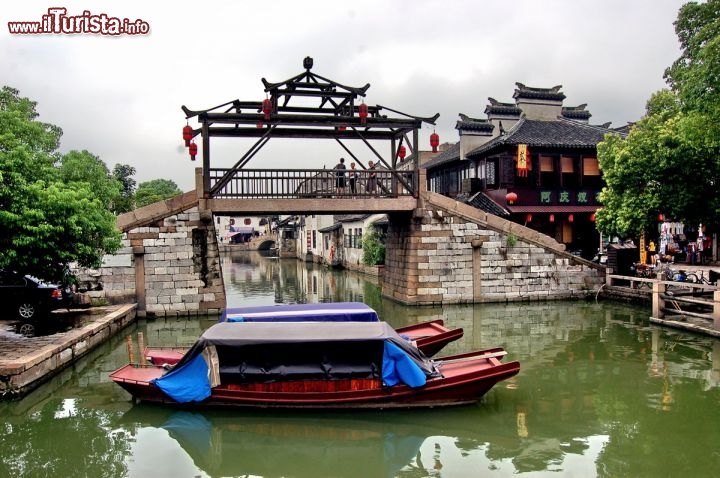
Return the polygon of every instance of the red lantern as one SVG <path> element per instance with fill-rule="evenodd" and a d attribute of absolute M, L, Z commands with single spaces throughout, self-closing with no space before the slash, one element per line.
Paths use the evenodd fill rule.
<path fill-rule="evenodd" d="M 263 128 L 263 123 L 260 121 L 259 120 L 256 124 L 256 128 Z"/>
<path fill-rule="evenodd" d="M 361 124 L 365 124 L 368 116 L 368 106 L 364 102 L 359 105 L 359 115 L 361 122 Z"/>
<path fill-rule="evenodd" d="M 550 214 L 549 219 L 550 223 L 554 223 L 555 222 L 555 218 L 554 214 Z"/>
<path fill-rule="evenodd" d="M 591 222 L 595 222 L 596 221 L 596 217 L 595 213 L 594 213 L 590 215 L 590 218 Z"/>
<path fill-rule="evenodd" d="M 430 144 L 432 148 L 432 152 L 437 152 L 437 149 L 439 145 L 439 136 L 437 133 L 433 132 L 430 136 Z"/>
<path fill-rule="evenodd" d="M 661 213 L 659 214 L 658 215 L 658 221 L 663 222 L 665 219 L 664 215 Z"/>
<path fill-rule="evenodd" d="M 401 145 L 398 149 L 398 156 L 402 162 L 406 156 L 406 149 L 405 147 Z"/>
<path fill-rule="evenodd" d="M 530 214 L 528 213 L 526 217 L 526 222 L 528 223 L 532 222 L 532 214 Z"/>
<path fill-rule="evenodd" d="M 262 105 L 262 110 L 264 114 L 264 118 L 267 120 L 270 119 L 270 115 L 272 110 L 272 104 L 270 99 L 267 98 L 263 100 Z"/>
<path fill-rule="evenodd" d="M 517 201 L 518 197 L 517 193 L 511 192 L 506 195 L 506 200 L 508 203 L 509 204 L 514 204 L 515 201 Z"/>
<path fill-rule="evenodd" d="M 195 161 L 197 153 L 197 147 L 196 143 L 192 142 L 189 146 L 189 150 L 190 156 L 192 161 Z"/>
<path fill-rule="evenodd" d="M 188 147 L 192 138 L 192 129 L 193 128 L 188 125 L 186 125 L 183 129 L 183 139 L 185 142 L 185 146 Z"/>
<path fill-rule="evenodd" d="M 568 222 L 573 223 L 574 221 L 574 216 L 573 214 L 569 214 L 568 217 Z"/>

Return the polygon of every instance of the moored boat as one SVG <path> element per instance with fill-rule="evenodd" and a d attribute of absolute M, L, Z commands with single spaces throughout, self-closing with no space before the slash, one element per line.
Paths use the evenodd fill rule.
<path fill-rule="evenodd" d="M 112 373 L 110 378 L 140 401 L 190 405 L 280 408 L 393 408 L 432 407 L 465 404 L 477 401 L 497 383 L 519 373 L 519 362 L 501 363 L 505 350 L 497 348 L 431 360 L 384 322 L 304 322 L 290 323 L 268 322 L 249 322 L 240 324 L 220 323 L 209 328 L 168 374 L 160 367 L 127 365 Z"/>
<path fill-rule="evenodd" d="M 218 322 L 296 322 L 300 321 L 341 322 L 345 321 L 358 322 L 380 322 L 377 312 L 366 304 L 359 302 L 335 302 L 331 303 L 274 305 L 270 306 L 256 306 L 225 309 Z M 464 332 L 462 328 L 450 329 L 445 326 L 442 318 L 430 321 L 411 325 L 395 329 L 400 336 L 412 342 L 427 356 L 434 356 L 446 345 L 462 337 Z M 144 349 L 142 356 L 152 364 L 159 366 L 174 366 L 183 356 L 190 347 L 175 347 L 151 346 Z"/>

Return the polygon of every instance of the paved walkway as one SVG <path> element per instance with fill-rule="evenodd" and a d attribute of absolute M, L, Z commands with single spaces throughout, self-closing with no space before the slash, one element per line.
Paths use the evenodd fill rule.
<path fill-rule="evenodd" d="M 136 304 L 127 304 L 94 308 L 75 314 L 73 327 L 61 332 L 45 336 L 27 337 L 14 332 L 15 321 L 7 320 L 0 320 L 0 397 L 13 397 L 26 393 L 60 370 L 108 339 L 116 332 L 123 328 L 135 319 Z"/>

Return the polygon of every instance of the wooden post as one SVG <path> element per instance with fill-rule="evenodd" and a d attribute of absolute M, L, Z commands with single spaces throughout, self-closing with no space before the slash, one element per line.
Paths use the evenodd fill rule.
<path fill-rule="evenodd" d="M 128 334 L 127 339 L 127 343 L 128 355 L 130 364 L 134 364 L 135 360 L 133 344 L 132 336 Z"/>
<path fill-rule="evenodd" d="M 664 314 L 665 302 L 662 296 L 665 292 L 666 286 L 662 281 L 658 281 L 653 283 L 652 296 L 652 317 L 659 319 L 664 319 Z"/>
<path fill-rule="evenodd" d="M 139 356 L 140 361 L 140 365 L 143 365 L 145 362 L 145 358 L 144 347 L 145 349 L 144 341 L 144 337 L 143 332 L 138 332 L 138 349 L 140 357 Z"/>

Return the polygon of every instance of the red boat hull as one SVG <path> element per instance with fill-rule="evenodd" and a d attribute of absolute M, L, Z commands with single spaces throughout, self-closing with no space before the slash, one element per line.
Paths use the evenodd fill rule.
<path fill-rule="evenodd" d="M 442 377 L 429 379 L 424 386 L 417 388 L 400 385 L 390 387 L 382 386 L 379 380 L 370 379 L 352 380 L 326 380 L 296 381 L 235 385 L 221 385 L 213 388 L 211 396 L 205 400 L 189 405 L 221 407 L 300 408 L 397 408 L 436 407 L 466 404 L 475 402 L 488 392 L 496 383 L 514 376 L 519 372 L 520 366 L 518 362 L 501 363 L 499 359 L 506 353 L 500 348 L 441 358 L 435 361 L 442 373 Z M 128 365 L 111 374 L 111 379 L 126 390 L 136 399 L 142 401 L 181 405 L 167 396 L 150 381 L 163 375 L 163 369 L 156 367 L 137 367 Z"/>

